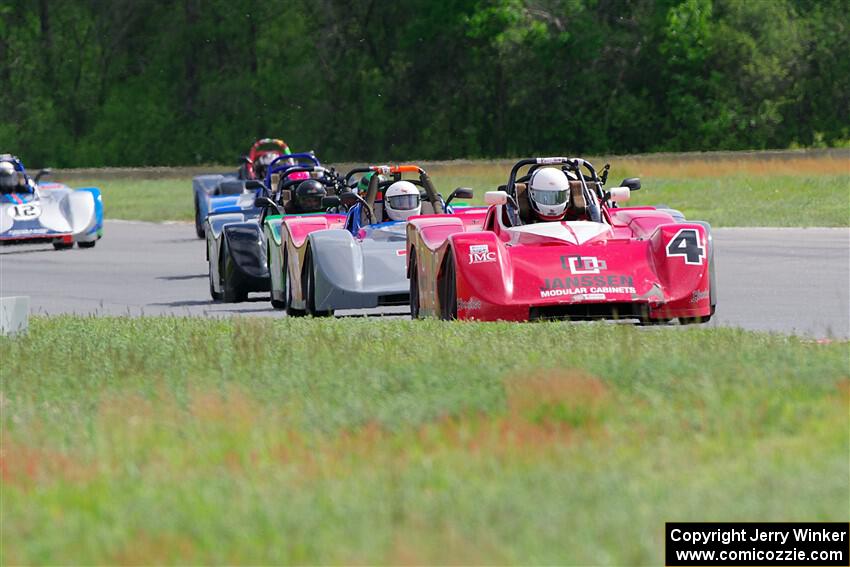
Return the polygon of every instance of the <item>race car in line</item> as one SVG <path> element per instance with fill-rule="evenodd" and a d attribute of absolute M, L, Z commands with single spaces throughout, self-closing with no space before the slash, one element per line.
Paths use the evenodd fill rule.
<path fill-rule="evenodd" d="M 194 214 L 196 235 L 200 238 L 204 238 L 204 222 L 210 212 L 229 207 L 241 207 L 240 197 L 245 190 L 245 182 L 249 180 L 263 180 L 266 176 L 268 165 L 277 158 L 291 153 L 290 148 L 282 139 L 264 138 L 256 141 L 251 147 L 248 153 L 240 158 L 240 167 L 236 173 L 210 174 L 193 177 Z"/>
<path fill-rule="evenodd" d="M 49 174 L 51 170 L 41 170 L 33 180 L 29 177 L 21 160 L 11 154 L 2 154 L 0 158 L 0 244 L 50 243 L 58 250 L 71 248 L 76 241 L 79 248 L 92 248 L 103 235 L 103 212 L 102 197 L 99 189 L 92 187 L 73 189 L 61 183 L 43 183 L 41 178 Z"/>
<path fill-rule="evenodd" d="M 717 293 L 713 259 L 714 251 L 710 226 L 702 221 L 685 221 L 679 212 L 651 207 L 620 207 L 641 184 L 637 178 L 623 180 L 620 187 L 605 189 L 608 167 L 599 176 L 591 163 L 581 158 L 541 157 L 520 160 L 512 167 L 507 185 L 484 196 L 489 208 L 482 230 L 471 231 L 461 218 L 450 216 L 412 219 L 407 227 L 407 268 L 410 281 L 410 301 L 412 317 L 435 316 L 446 319 L 523 321 L 542 318 L 593 319 L 637 319 L 646 324 L 665 323 L 677 317 L 682 324 L 708 321 L 715 310 Z"/>
<path fill-rule="evenodd" d="M 266 240 L 261 226 L 267 224 L 273 227 L 279 224 L 282 215 L 292 215 L 294 219 L 301 215 L 325 212 L 328 208 L 338 206 L 340 200 L 335 196 L 329 203 L 326 197 L 338 193 L 339 179 L 334 172 L 321 166 L 313 153 L 305 154 L 291 154 L 277 158 L 270 166 L 264 183 L 256 180 L 249 180 L 240 202 L 244 208 L 239 212 L 222 211 L 209 215 L 205 224 L 209 272 L 210 294 L 213 299 L 234 302 L 244 301 L 250 292 L 270 291 L 270 281 Z M 340 224 L 346 216 L 337 214 Z"/>
<path fill-rule="evenodd" d="M 365 173 L 368 183 L 364 196 L 350 190 L 341 194 L 342 201 L 349 209 L 344 224 L 337 216 L 327 215 L 311 218 L 284 217 L 278 228 L 267 223 L 266 227 L 272 283 L 272 300 L 275 307 L 285 309 L 292 315 L 330 316 L 336 309 L 353 309 L 408 304 L 409 288 L 405 271 L 405 226 L 409 218 L 426 218 L 444 215 L 454 198 L 472 198 L 471 189 L 458 188 L 444 201 L 435 189 L 428 174 L 416 165 L 356 167 L 345 175 L 343 186 L 349 188 L 357 184 L 352 182 L 353 175 Z M 471 227 L 483 222 L 486 210 L 481 207 L 455 210 L 455 216 Z M 405 173 L 417 174 L 412 179 L 402 179 Z"/>

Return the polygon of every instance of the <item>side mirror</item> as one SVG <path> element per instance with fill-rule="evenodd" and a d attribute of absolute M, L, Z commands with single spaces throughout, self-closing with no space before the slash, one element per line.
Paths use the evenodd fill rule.
<path fill-rule="evenodd" d="M 505 205 L 508 200 L 508 194 L 504 191 L 489 191 L 485 193 L 485 204 L 489 206 L 501 205 Z"/>
<path fill-rule="evenodd" d="M 474 194 L 472 188 L 458 187 L 451 193 L 446 201 L 446 205 L 456 198 L 465 199 L 469 199 L 473 198 Z"/>
<path fill-rule="evenodd" d="M 624 187 L 628 187 L 631 191 L 635 191 L 641 189 L 641 183 L 639 178 L 635 177 L 633 178 L 629 178 L 625 179 L 621 182 L 620 186 Z"/>
<path fill-rule="evenodd" d="M 257 180 L 247 180 L 244 186 L 246 190 L 250 191 L 254 191 L 259 189 L 263 189 L 264 187 L 263 183 Z"/>
<path fill-rule="evenodd" d="M 38 183 L 41 178 L 52 174 L 52 170 L 49 168 L 43 168 L 45 169 L 40 170 L 34 179 L 35 183 Z"/>
<path fill-rule="evenodd" d="M 338 207 L 342 202 L 339 196 L 325 196 L 322 200 L 322 208 L 327 209 Z"/>

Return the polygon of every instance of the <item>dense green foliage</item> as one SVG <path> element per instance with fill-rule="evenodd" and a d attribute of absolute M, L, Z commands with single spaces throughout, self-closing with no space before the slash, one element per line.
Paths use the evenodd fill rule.
<path fill-rule="evenodd" d="M 395 2 L 322 0 L 279 3 L 250 0 L 89 0 L 85 1 L 1 0 L 0 11 L 0 103 L 6 114 L 0 122 L 0 149 L 15 152 L 34 165 L 135 165 L 231 162 L 258 136 L 282 136 L 296 149 L 315 149 L 326 161 L 477 157 L 545 153 L 591 153 L 758 148 L 845 144 L 850 138 L 850 14 L 845 0 L 410 0 Z"/>
<path fill-rule="evenodd" d="M 70 317 L 34 318 L 28 337 L 0 339 L 2 520 L 0 524 L 0 564 L 481 564 L 650 565 L 663 560 L 663 528 L 665 521 L 836 521 L 847 520 L 848 342 L 821 344 L 796 338 L 721 328 L 637 328 L 630 325 L 550 323 L 529 324 L 349 319 L 280 319 L 100 318 Z"/>

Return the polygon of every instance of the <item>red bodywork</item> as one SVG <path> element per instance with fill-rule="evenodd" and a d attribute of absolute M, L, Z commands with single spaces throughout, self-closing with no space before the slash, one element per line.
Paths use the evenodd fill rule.
<path fill-rule="evenodd" d="M 713 309 L 710 300 L 710 236 L 704 224 L 676 222 L 669 214 L 651 207 L 603 208 L 603 222 L 578 221 L 541 223 L 512 227 L 506 223 L 505 204 L 489 207 L 483 229 L 467 223 L 458 216 L 412 219 L 407 228 L 408 267 L 418 289 L 419 315 L 437 315 L 444 312 L 442 304 L 451 294 L 446 291 L 447 266 L 450 261 L 454 269 L 458 319 L 523 321 L 539 317 L 602 318 L 639 317 L 646 320 L 709 317 Z"/>
<path fill-rule="evenodd" d="M 279 139 L 263 138 L 255 142 L 252 146 L 247 157 L 248 159 L 245 165 L 247 179 L 258 179 L 254 169 L 254 165 L 260 157 L 272 153 L 276 155 L 282 155 L 290 153 L 289 147 L 284 141 Z M 267 146 L 273 146 L 271 149 Z"/>

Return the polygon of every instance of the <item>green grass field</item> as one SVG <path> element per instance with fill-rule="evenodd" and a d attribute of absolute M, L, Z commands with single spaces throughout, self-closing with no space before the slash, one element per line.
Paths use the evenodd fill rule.
<path fill-rule="evenodd" d="M 613 158 L 609 187 L 626 177 L 638 176 L 642 177 L 643 189 L 633 194 L 632 205 L 664 204 L 682 210 L 688 218 L 705 220 L 716 226 L 850 226 L 850 158 L 829 156 L 811 157 L 804 153 L 790 155 L 787 159 L 765 158 L 754 155 L 699 159 L 672 156 L 661 159 Z M 168 220 L 190 221 L 193 217 L 191 176 L 168 177 L 167 173 L 157 172 L 157 179 L 145 179 L 142 172 L 137 177 L 107 175 L 69 180 L 74 186 L 95 185 L 103 190 L 107 218 L 155 221 Z M 457 185 L 476 189 L 475 203 L 483 203 L 484 192 L 505 184 L 512 161 L 492 161 L 445 162 L 425 165 L 440 192 L 447 196 Z M 226 167 L 213 167 L 210 171 L 225 171 Z M 606 160 L 599 159 L 594 162 L 601 166 Z"/>
<path fill-rule="evenodd" d="M 609 324 L 483 324 L 369 319 L 313 320 L 35 317 L 28 337 L 0 339 L 2 432 L 2 564 L 283 563 L 662 564 L 664 521 L 846 521 L 850 497 L 848 452 L 850 376 L 847 341 L 822 344 L 789 337 L 727 329 L 686 328 L 648 329 Z"/>

